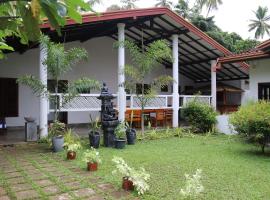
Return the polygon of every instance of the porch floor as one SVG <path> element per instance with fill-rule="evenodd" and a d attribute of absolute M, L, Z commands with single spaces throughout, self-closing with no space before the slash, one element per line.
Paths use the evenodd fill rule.
<path fill-rule="evenodd" d="M 11 128 L 4 132 L 0 132 L 0 145 L 20 144 L 26 143 L 25 140 L 25 134 L 23 126 L 22 128 L 18 128 L 14 129 Z M 81 137 L 88 137 L 89 128 L 86 126 L 78 126 L 74 127 L 71 127 L 75 132 L 76 133 Z"/>
<path fill-rule="evenodd" d="M 62 154 L 52 154 L 46 145 L 34 143 L 36 144 L 22 144 L 11 147 L 0 146 L 0 199 L 6 200 L 15 199 L 21 200 L 32 199 L 64 200 L 77 199 L 101 200 L 104 199 L 136 199 L 131 193 L 126 192 L 111 184 L 106 182 L 101 178 L 81 167 L 65 159 Z"/>

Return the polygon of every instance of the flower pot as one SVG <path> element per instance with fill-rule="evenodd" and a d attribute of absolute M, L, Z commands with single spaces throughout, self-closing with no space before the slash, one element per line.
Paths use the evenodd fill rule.
<path fill-rule="evenodd" d="M 72 151 L 68 151 L 67 154 L 67 159 L 70 160 L 74 160 L 76 157 L 76 152 Z"/>
<path fill-rule="evenodd" d="M 88 161 L 87 166 L 88 171 L 97 171 L 98 165 L 98 163 L 93 163 L 89 162 Z"/>
<path fill-rule="evenodd" d="M 127 141 L 128 145 L 134 145 L 136 140 L 136 130 L 134 129 L 127 129 L 126 132 Z"/>
<path fill-rule="evenodd" d="M 134 186 L 132 181 L 128 180 L 128 178 L 124 177 L 123 176 L 122 184 L 122 188 L 127 191 L 133 191 L 134 190 Z"/>
<path fill-rule="evenodd" d="M 100 142 L 100 136 L 99 132 L 94 132 L 96 133 L 91 132 L 89 135 L 90 148 L 91 147 L 92 147 L 96 149 L 99 148 Z"/>
<path fill-rule="evenodd" d="M 52 138 L 52 142 L 53 150 L 54 152 L 58 152 L 63 151 L 64 139 L 64 137 L 62 136 L 55 136 Z"/>
<path fill-rule="evenodd" d="M 119 139 L 115 139 L 115 148 L 117 149 L 121 149 L 125 148 L 125 146 L 126 140 L 122 138 L 117 138 Z"/>

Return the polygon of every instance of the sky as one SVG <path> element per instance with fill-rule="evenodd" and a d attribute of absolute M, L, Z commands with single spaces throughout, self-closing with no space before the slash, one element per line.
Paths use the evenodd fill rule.
<path fill-rule="evenodd" d="M 234 32 L 238 33 L 240 35 L 245 39 L 249 38 L 254 39 L 254 32 L 248 32 L 248 24 L 250 23 L 249 19 L 255 19 L 255 15 L 252 11 L 256 10 L 260 6 L 267 6 L 269 10 L 270 15 L 270 0 L 223 0 L 223 4 L 218 7 L 220 8 L 216 11 L 212 11 L 209 16 L 214 15 L 216 23 L 223 31 Z M 120 0 L 102 0 L 102 4 L 95 6 L 96 10 L 101 11 L 105 11 L 107 7 L 113 4 L 119 4 Z M 156 0 L 139 0 L 136 3 L 137 6 L 141 8 L 152 7 L 156 4 Z M 259 40 L 265 40 L 270 38 L 269 36 L 265 36 L 265 38 Z M 170 0 L 176 4 L 179 0 Z"/>

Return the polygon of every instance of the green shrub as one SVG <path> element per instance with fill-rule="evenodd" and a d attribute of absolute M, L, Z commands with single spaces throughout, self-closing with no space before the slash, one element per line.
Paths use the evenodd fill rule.
<path fill-rule="evenodd" d="M 211 131 L 216 123 L 217 122 L 216 118 L 217 114 L 213 108 L 210 105 L 197 101 L 196 97 L 194 100 L 190 102 L 185 106 L 183 110 L 184 118 L 189 122 L 193 129 L 193 132 L 198 132 L 205 133 Z"/>
<path fill-rule="evenodd" d="M 240 107 L 240 109 L 236 112 L 231 115 L 229 120 L 232 125 L 233 125 L 235 130 L 240 134 L 241 134 L 251 141 L 255 142 L 260 144 L 264 153 L 264 148 L 267 143 L 269 143 L 270 131 L 270 103 L 265 101 L 260 101 L 258 102 L 251 102 L 246 105 Z"/>

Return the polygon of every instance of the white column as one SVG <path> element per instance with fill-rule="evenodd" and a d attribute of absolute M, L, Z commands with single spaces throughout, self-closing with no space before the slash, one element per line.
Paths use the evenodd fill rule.
<path fill-rule="evenodd" d="M 212 60 L 211 63 L 211 88 L 212 104 L 213 107 L 216 111 L 217 103 L 217 95 L 216 80 L 216 60 Z"/>
<path fill-rule="evenodd" d="M 124 121 L 125 120 L 126 102 L 126 95 L 124 86 L 125 78 L 124 68 L 125 66 L 125 50 L 123 42 L 125 41 L 125 24 L 121 23 L 119 23 L 118 25 L 117 23 L 118 29 L 118 42 L 120 43 L 118 49 L 118 114 L 118 118 L 120 121 Z"/>
<path fill-rule="evenodd" d="M 48 101 L 47 97 L 43 96 L 40 96 L 40 110 L 39 125 L 40 137 L 46 137 L 48 134 L 48 125 L 47 127 L 48 119 Z M 47 55 L 47 51 L 46 47 L 40 45 L 40 54 L 39 73 L 39 77 L 41 81 L 44 85 L 47 85 L 47 70 L 46 65 L 43 64 L 44 60 L 45 60 Z"/>
<path fill-rule="evenodd" d="M 179 86 L 179 74 L 178 49 L 178 35 L 173 35 L 172 38 L 173 42 L 172 46 L 173 56 L 173 81 L 174 79 L 173 86 L 173 126 L 174 128 L 178 127 L 179 115 L 178 117 L 179 109 L 179 94 L 178 90 Z"/>

